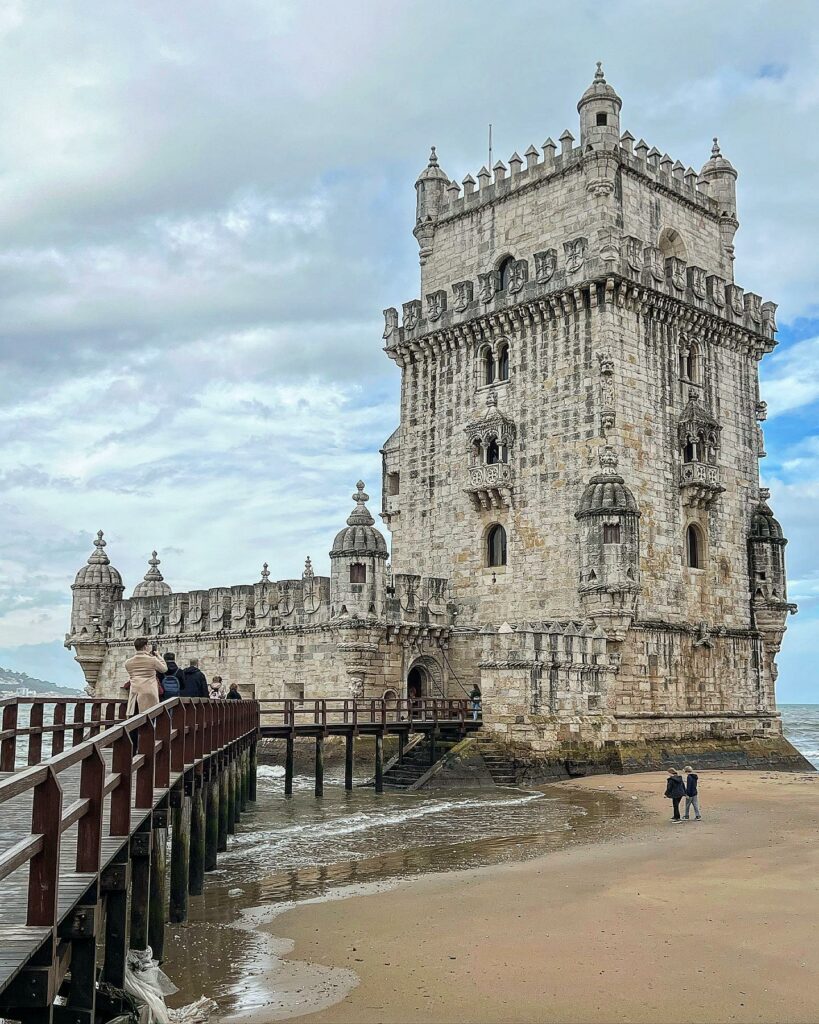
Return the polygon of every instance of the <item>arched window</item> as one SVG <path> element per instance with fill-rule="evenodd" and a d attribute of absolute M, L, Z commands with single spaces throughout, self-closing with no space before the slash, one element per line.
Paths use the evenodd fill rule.
<path fill-rule="evenodd" d="M 484 351 L 482 357 L 483 375 L 483 384 L 488 385 L 494 383 L 496 376 L 496 372 L 494 356 L 491 348 L 487 347 Z"/>
<path fill-rule="evenodd" d="M 483 447 L 480 439 L 476 438 L 473 442 L 471 447 L 472 465 L 479 465 L 482 461 Z"/>
<path fill-rule="evenodd" d="M 603 528 L 603 542 L 605 545 L 621 543 L 621 538 L 620 523 L 604 523 Z"/>
<path fill-rule="evenodd" d="M 684 463 L 691 463 L 699 461 L 698 458 L 697 444 L 696 440 L 689 438 L 685 444 L 683 454 Z"/>
<path fill-rule="evenodd" d="M 487 562 L 488 566 L 493 567 L 505 566 L 507 563 L 507 547 L 506 532 L 500 524 L 496 524 L 490 528 L 487 534 Z"/>
<path fill-rule="evenodd" d="M 703 568 L 704 556 L 704 545 L 702 533 L 699 527 L 695 524 L 691 524 L 687 527 L 686 534 L 686 563 L 688 567 L 700 569 Z"/>
<path fill-rule="evenodd" d="M 501 292 L 506 291 L 511 279 L 512 270 L 515 262 L 514 257 L 508 256 L 500 264 L 497 271 L 497 290 Z"/>
<path fill-rule="evenodd" d="M 500 462 L 500 452 L 498 442 L 496 438 L 492 438 L 489 442 L 486 452 L 486 463 L 494 465 Z"/>
<path fill-rule="evenodd" d="M 509 346 L 505 344 L 500 347 L 498 362 L 498 380 L 504 381 L 509 379 Z"/>
<path fill-rule="evenodd" d="M 359 563 L 354 563 L 350 565 L 350 584 L 362 584 L 366 583 L 366 565 Z"/>

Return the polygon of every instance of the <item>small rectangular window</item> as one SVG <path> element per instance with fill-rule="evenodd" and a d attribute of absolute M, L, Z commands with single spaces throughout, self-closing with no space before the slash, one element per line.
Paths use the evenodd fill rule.
<path fill-rule="evenodd" d="M 607 113 L 597 113 L 596 118 L 596 126 L 607 126 Z"/>
<path fill-rule="evenodd" d="M 366 583 L 366 565 L 359 563 L 353 563 L 350 567 L 350 584 L 362 584 Z"/>
<path fill-rule="evenodd" d="M 389 496 L 399 495 L 400 480 L 400 476 L 398 472 L 387 473 L 387 490 Z"/>
<path fill-rule="evenodd" d="M 615 524 L 603 524 L 603 544 L 618 544 L 621 542 L 620 527 L 620 523 Z"/>

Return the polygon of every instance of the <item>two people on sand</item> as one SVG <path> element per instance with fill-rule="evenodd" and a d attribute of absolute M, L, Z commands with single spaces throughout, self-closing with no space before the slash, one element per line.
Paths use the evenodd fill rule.
<path fill-rule="evenodd" d="M 676 823 L 690 818 L 690 811 L 693 806 L 695 814 L 695 820 L 701 820 L 698 796 L 698 777 L 691 766 L 684 767 L 685 779 L 680 775 L 676 768 L 669 768 L 665 796 L 672 800 L 673 812 L 672 822 Z M 680 816 L 680 802 L 685 798 L 685 812 L 683 817 Z"/>

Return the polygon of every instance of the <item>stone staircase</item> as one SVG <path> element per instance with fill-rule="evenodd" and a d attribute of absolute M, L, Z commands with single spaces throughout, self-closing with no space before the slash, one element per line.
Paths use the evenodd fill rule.
<path fill-rule="evenodd" d="M 383 779 L 384 789 L 396 791 L 408 790 L 420 782 L 423 778 L 452 748 L 459 741 L 437 738 L 435 748 L 435 761 L 431 762 L 430 741 L 426 738 L 405 752 L 402 763 L 394 763 L 384 771 Z"/>
<path fill-rule="evenodd" d="M 515 760 L 503 744 L 496 741 L 486 734 L 479 733 L 477 737 L 478 750 L 496 786 L 513 786 L 517 784 L 518 774 Z"/>

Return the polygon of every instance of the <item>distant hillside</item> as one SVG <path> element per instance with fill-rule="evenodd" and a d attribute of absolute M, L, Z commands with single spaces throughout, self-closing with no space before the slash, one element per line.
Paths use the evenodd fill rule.
<path fill-rule="evenodd" d="M 0 695 L 10 690 L 15 691 L 20 688 L 32 690 L 38 693 L 60 693 L 69 694 L 82 693 L 81 689 L 61 687 L 53 683 L 32 677 L 23 672 L 16 672 L 12 670 L 0 667 Z"/>

